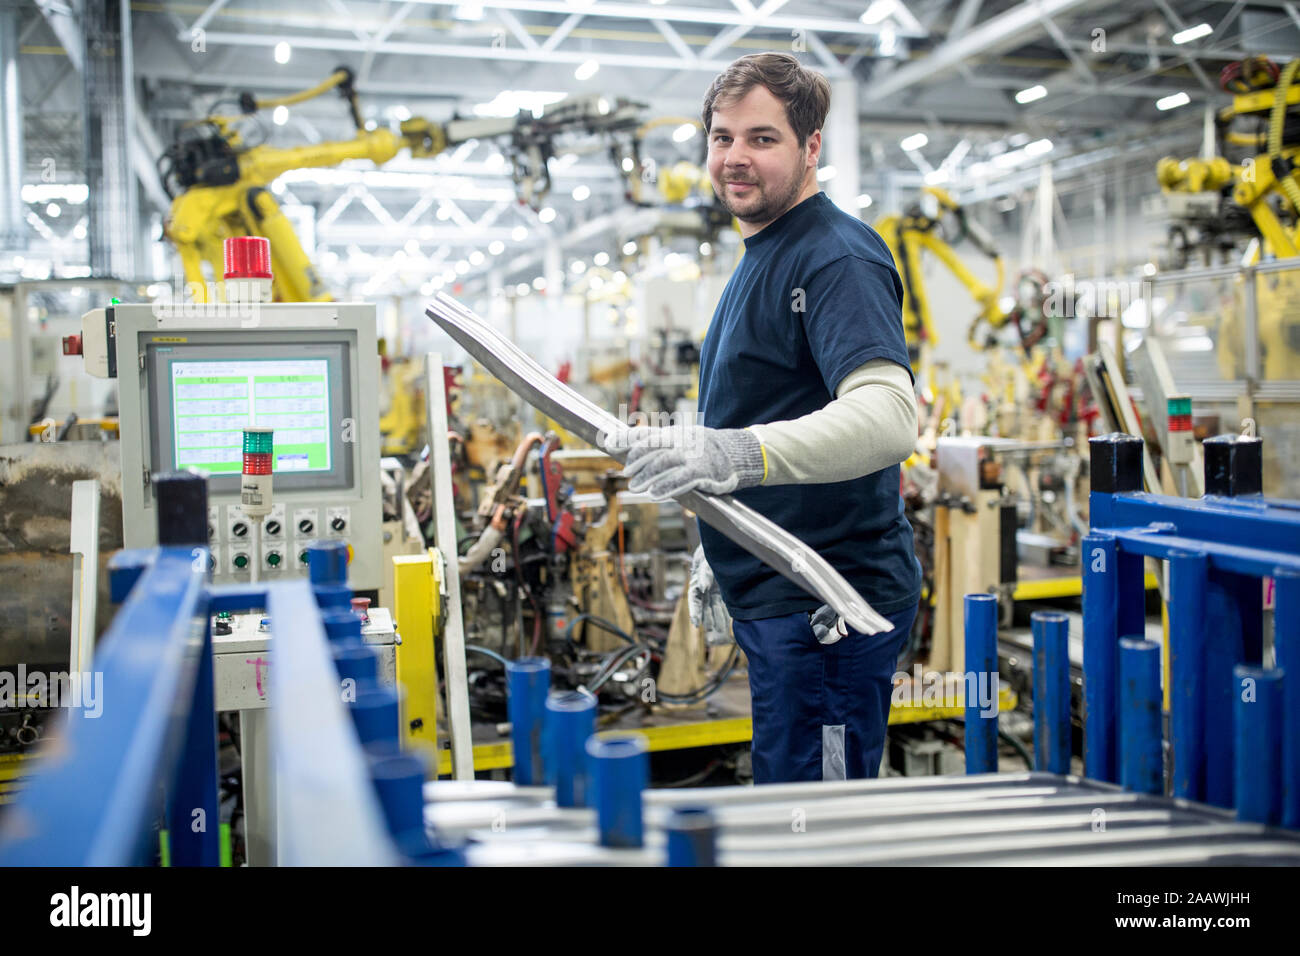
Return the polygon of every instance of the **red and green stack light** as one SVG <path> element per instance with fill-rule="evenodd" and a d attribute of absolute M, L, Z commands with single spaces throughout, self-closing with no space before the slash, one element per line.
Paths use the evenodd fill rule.
<path fill-rule="evenodd" d="M 270 475 L 272 471 L 273 443 L 273 432 L 272 428 L 248 427 L 243 431 L 243 475 Z"/>
<path fill-rule="evenodd" d="M 1192 418 L 1192 401 L 1190 396 L 1177 396 L 1168 398 L 1167 403 L 1168 431 L 1172 432 L 1193 431 Z"/>
<path fill-rule="evenodd" d="M 1184 465 L 1190 464 L 1193 460 L 1194 438 L 1192 415 L 1192 398 L 1187 395 L 1172 395 L 1167 398 L 1167 417 L 1168 445 L 1166 451 L 1167 459 L 1171 464 Z"/>

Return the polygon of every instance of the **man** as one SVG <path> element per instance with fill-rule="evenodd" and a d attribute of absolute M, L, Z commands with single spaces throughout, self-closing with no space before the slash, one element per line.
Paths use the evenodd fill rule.
<path fill-rule="evenodd" d="M 917 611 L 921 575 L 899 492 L 899 464 L 911 454 L 917 434 L 916 406 L 901 317 L 902 288 L 890 252 L 872 228 L 835 207 L 817 186 L 822 127 L 831 101 L 829 83 L 788 55 L 769 53 L 742 57 L 715 79 L 704 100 L 703 120 L 708 139 L 708 167 L 715 194 L 739 222 L 746 252 L 723 292 L 702 347 L 699 396 L 700 426 L 630 430 L 613 440 L 626 452 L 630 489 L 669 499 L 694 488 L 714 493 L 730 493 L 816 548 L 894 627 L 871 637 L 852 631 L 826 606 L 703 523 L 689 594 L 693 622 L 724 630 L 729 612 L 736 639 L 748 658 L 753 707 L 753 762 L 755 783 L 874 777 L 880 765 L 897 657 Z"/>

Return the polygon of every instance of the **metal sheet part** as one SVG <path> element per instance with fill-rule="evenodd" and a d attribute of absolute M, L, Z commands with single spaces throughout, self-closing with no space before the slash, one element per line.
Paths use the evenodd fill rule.
<path fill-rule="evenodd" d="M 1300 838 L 1287 831 L 1239 822 L 1229 812 L 1184 800 L 1131 793 L 1114 786 L 1073 776 L 1032 773 L 975 775 L 644 791 L 646 842 L 641 850 L 612 850 L 599 847 L 594 810 L 556 807 L 549 788 L 512 788 L 507 784 L 425 784 L 425 821 L 445 839 L 472 839 L 467 857 L 474 865 L 645 865 L 665 862 L 665 828 L 674 807 L 708 807 L 717 823 L 718 859 L 722 865 L 1050 865 L 1295 864 L 1300 861 Z"/>
<path fill-rule="evenodd" d="M 853 629 L 867 635 L 890 630 L 890 622 L 874 610 L 826 560 L 803 542 L 762 515 L 728 495 L 722 497 L 691 490 L 675 499 L 720 533 L 834 609 Z M 603 449 L 602 437 L 616 434 L 626 426 L 572 389 L 555 379 L 516 345 L 458 301 L 440 292 L 426 310 L 427 315 L 508 387 L 576 435 Z"/>

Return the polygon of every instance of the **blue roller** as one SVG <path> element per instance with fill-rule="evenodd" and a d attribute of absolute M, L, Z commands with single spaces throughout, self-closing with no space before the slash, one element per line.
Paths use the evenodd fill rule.
<path fill-rule="evenodd" d="M 1275 574 L 1274 645 L 1276 665 L 1286 675 L 1283 679 L 1282 719 L 1279 725 L 1283 740 L 1282 826 L 1300 830 L 1300 574 L 1290 571 L 1280 571 Z"/>
<path fill-rule="evenodd" d="M 1178 550 L 1169 556 L 1169 597 L 1168 610 L 1171 687 L 1170 692 L 1170 725 L 1172 753 L 1172 794 L 1183 799 L 1204 801 L 1206 784 L 1205 705 L 1206 698 L 1207 634 L 1205 607 L 1207 586 L 1208 558 L 1204 553 Z"/>
<path fill-rule="evenodd" d="M 375 747 L 369 755 L 370 770 L 388 826 L 394 836 L 415 832 L 422 835 L 424 831 L 423 811 L 424 807 L 423 786 L 427 771 L 425 761 L 413 753 Z"/>
<path fill-rule="evenodd" d="M 321 585 L 313 588 L 318 605 L 323 611 L 340 610 L 350 613 L 351 601 L 353 594 L 350 588 L 344 585 Z"/>
<path fill-rule="evenodd" d="M 1124 638 L 1120 640 L 1121 715 L 1120 728 L 1121 782 L 1125 789 L 1142 794 L 1163 794 L 1162 707 L 1160 676 L 1161 663 L 1160 644 L 1142 639 Z"/>
<path fill-rule="evenodd" d="M 596 698 L 585 690 L 551 692 L 546 701 L 544 762 L 546 784 L 556 787 L 556 805 L 564 807 L 586 807 L 590 785 L 585 743 L 595 730 Z"/>
<path fill-rule="evenodd" d="M 620 735 L 607 737 L 591 736 L 586 743 L 586 751 L 591 760 L 593 798 L 596 807 L 601 845 L 609 847 L 640 847 L 643 843 L 642 794 L 648 783 L 649 764 L 647 743 L 641 735 Z"/>
<path fill-rule="evenodd" d="M 307 545 L 309 582 L 315 587 L 346 584 L 347 561 L 347 545 L 341 540 L 312 540 Z"/>
<path fill-rule="evenodd" d="M 1111 535 L 1094 533 L 1084 536 L 1081 542 L 1083 595 L 1084 748 L 1085 773 L 1088 777 L 1113 783 L 1119 781 L 1117 749 L 1118 693 L 1117 582 L 1118 570 L 1116 542 Z"/>
<path fill-rule="evenodd" d="M 673 809 L 665 826 L 667 838 L 667 865 L 671 867 L 711 867 L 717 865 L 716 856 L 717 825 L 712 812 L 706 807 L 684 807 Z"/>
<path fill-rule="evenodd" d="M 378 680 L 378 657 L 372 649 L 360 641 L 335 642 L 332 648 L 334 661 L 341 681 L 350 679 L 356 682 Z"/>
<path fill-rule="evenodd" d="M 520 785 L 542 785 L 545 779 L 542 752 L 545 706 L 550 680 L 550 662 L 543 658 L 526 657 L 507 662 L 508 688 L 508 713 L 512 728 L 512 740 L 514 759 L 514 782 Z"/>
<path fill-rule="evenodd" d="M 1070 708 L 1070 682 L 1068 648 L 1068 618 L 1060 612 L 1038 611 L 1031 616 L 1034 652 L 1035 769 L 1061 774 L 1070 773 L 1071 739 Z"/>
<path fill-rule="evenodd" d="M 331 643 L 355 641 L 361 641 L 362 620 L 350 610 L 343 610 L 339 608 L 324 609 L 321 615 L 327 637 Z"/>
<path fill-rule="evenodd" d="M 990 594 L 967 594 L 964 599 L 966 684 L 965 719 L 965 760 L 967 774 L 997 772 L 998 713 L 997 598 Z M 986 691 L 992 700 L 981 700 L 981 691 Z"/>
<path fill-rule="evenodd" d="M 1233 672 L 1235 749 L 1234 794 L 1237 817 L 1241 821 L 1277 825 L 1282 819 L 1282 763 L 1281 732 L 1283 674 L 1281 670 L 1237 665 Z"/>
<path fill-rule="evenodd" d="M 364 745 L 389 742 L 396 743 L 400 733 L 400 701 L 398 693 L 394 688 L 369 681 L 358 681 L 355 691 L 355 700 L 350 701 L 350 708 L 360 741 Z"/>

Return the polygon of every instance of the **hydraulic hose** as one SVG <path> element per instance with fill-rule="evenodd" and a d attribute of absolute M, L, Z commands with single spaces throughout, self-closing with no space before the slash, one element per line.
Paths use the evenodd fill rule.
<path fill-rule="evenodd" d="M 1274 100 L 1270 115 L 1268 134 L 1268 154 L 1271 168 L 1280 188 L 1296 212 L 1300 215 L 1300 189 L 1291 173 L 1290 163 L 1286 163 L 1284 172 L 1278 172 L 1283 165 L 1282 149 L 1288 90 L 1300 67 L 1300 56 L 1289 62 L 1283 71 L 1274 94 Z"/>

